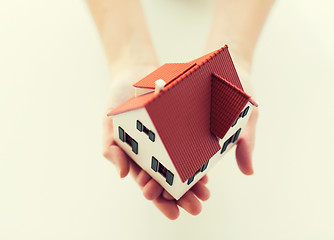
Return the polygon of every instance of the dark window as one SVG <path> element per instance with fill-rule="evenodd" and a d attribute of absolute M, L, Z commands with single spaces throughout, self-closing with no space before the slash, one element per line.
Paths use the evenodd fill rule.
<path fill-rule="evenodd" d="M 172 186 L 173 182 L 174 174 L 173 176 L 173 172 L 172 174 L 169 170 L 167 170 L 166 175 L 166 182 L 170 185 Z"/>
<path fill-rule="evenodd" d="M 233 141 L 233 143 L 237 141 L 239 137 L 241 130 L 241 128 L 237 129 L 239 130 L 234 134 Z"/>
<path fill-rule="evenodd" d="M 155 140 L 155 134 L 151 131 L 149 131 L 148 136 L 149 134 L 149 138 L 153 143 Z"/>
<path fill-rule="evenodd" d="M 195 175 L 191 176 L 188 180 L 187 184 L 190 185 L 193 181 L 195 176 L 193 176 Z"/>
<path fill-rule="evenodd" d="M 232 125 L 233 128 L 235 125 L 236 125 L 239 118 L 239 116 Z"/>
<path fill-rule="evenodd" d="M 143 126 L 141 122 L 137 120 L 137 128 L 141 133 L 143 130 Z"/>
<path fill-rule="evenodd" d="M 208 161 L 202 166 L 201 171 L 202 172 L 206 170 L 209 163 L 209 161 Z"/>
<path fill-rule="evenodd" d="M 166 174 L 167 170 L 161 163 L 159 163 L 158 172 L 163 176 L 166 178 Z"/>
<path fill-rule="evenodd" d="M 152 156 L 151 167 L 156 173 L 158 169 L 158 162 L 156 158 Z"/>
<path fill-rule="evenodd" d="M 151 168 L 156 172 L 158 172 L 165 178 L 167 183 L 172 186 L 174 177 L 174 174 L 166 168 L 154 157 L 152 156 L 151 164 Z"/>
<path fill-rule="evenodd" d="M 130 146 L 131 146 L 132 150 L 135 154 L 138 154 L 138 143 L 121 128 L 119 126 L 119 136 L 122 141 L 125 142 Z"/>
<path fill-rule="evenodd" d="M 249 110 L 250 107 L 249 106 L 243 111 L 242 116 L 243 119 L 247 114 Z"/>
<path fill-rule="evenodd" d="M 139 131 L 143 132 L 149 136 L 149 138 L 153 143 L 155 140 L 155 136 L 154 132 L 150 130 L 138 120 L 137 119 L 137 123 L 136 126 Z"/>
<path fill-rule="evenodd" d="M 125 142 L 130 146 L 132 146 L 132 139 L 126 132 L 125 134 Z"/>
<path fill-rule="evenodd" d="M 227 140 L 225 141 L 221 151 L 221 155 L 222 154 L 226 151 L 227 147 L 229 144 L 230 143 L 232 142 L 233 136 L 232 136 Z"/>
<path fill-rule="evenodd" d="M 123 143 L 125 140 L 124 135 L 124 131 L 120 126 L 119 129 L 119 138 Z"/>
<path fill-rule="evenodd" d="M 138 154 L 138 144 L 133 138 L 132 141 L 132 145 L 131 143 L 132 149 L 132 151 L 136 154 Z"/>
<path fill-rule="evenodd" d="M 188 185 L 192 183 L 196 175 L 200 172 L 206 171 L 204 170 L 207 168 L 208 164 L 209 161 L 207 162 L 195 173 L 189 178 L 187 183 Z"/>
<path fill-rule="evenodd" d="M 143 125 L 143 132 L 147 134 L 148 136 L 149 132 L 149 129 L 147 128 Z"/>

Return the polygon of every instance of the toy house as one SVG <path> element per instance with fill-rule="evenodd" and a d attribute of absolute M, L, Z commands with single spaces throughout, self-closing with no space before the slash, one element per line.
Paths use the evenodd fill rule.
<path fill-rule="evenodd" d="M 225 47 L 187 63 L 169 63 L 163 65 L 150 74 L 133 85 L 135 89 L 135 96 L 110 112 L 107 116 L 112 116 L 115 140 L 120 147 L 142 168 L 177 200 L 186 192 L 235 144 L 253 109 L 258 106 L 244 91 L 229 53 L 228 46 Z"/>

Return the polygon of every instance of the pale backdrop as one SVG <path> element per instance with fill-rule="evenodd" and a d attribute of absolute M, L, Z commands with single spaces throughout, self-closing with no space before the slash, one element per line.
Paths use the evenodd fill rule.
<path fill-rule="evenodd" d="M 334 239 L 333 221 L 334 183 L 333 124 L 333 63 L 334 57 L 333 2 L 323 0 L 284 0 L 278 1 L 266 25 L 255 56 L 253 78 L 260 110 L 256 148 L 254 155 L 255 175 L 250 177 L 243 176 L 238 169 L 232 152 L 209 174 L 212 198 L 204 204 L 203 212 L 195 218 L 183 212 L 177 221 L 168 221 L 147 201 L 131 178 L 120 180 L 114 167 L 101 156 L 101 123 L 110 78 L 106 61 L 94 24 L 83 1 L 52 0 L 35 0 L 30 1 L 0 1 L 0 240 L 27 240 L 136 239 L 222 239 L 235 240 L 316 239 L 327 240 Z M 193 0 L 144 0 L 144 9 L 161 62 L 187 60 L 202 55 L 215 1 Z"/>

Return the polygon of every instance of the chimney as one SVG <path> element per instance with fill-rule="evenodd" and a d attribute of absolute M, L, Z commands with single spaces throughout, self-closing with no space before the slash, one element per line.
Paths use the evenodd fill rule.
<path fill-rule="evenodd" d="M 163 79 L 158 79 L 160 80 L 156 80 L 155 83 L 155 93 L 153 94 L 158 94 L 164 87 L 166 83 Z"/>

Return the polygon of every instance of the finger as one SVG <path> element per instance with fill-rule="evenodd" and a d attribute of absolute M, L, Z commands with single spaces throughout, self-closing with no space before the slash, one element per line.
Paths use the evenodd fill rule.
<path fill-rule="evenodd" d="M 252 175 L 254 172 L 252 164 L 252 151 L 251 147 L 247 141 L 243 138 L 241 138 L 238 143 L 236 151 L 236 157 L 239 168 L 245 175 Z"/>
<path fill-rule="evenodd" d="M 203 182 L 200 181 L 196 183 L 191 189 L 191 190 L 196 196 L 198 198 L 203 201 L 204 201 L 208 200 L 210 196 L 210 192 L 208 188 L 207 188 Z"/>
<path fill-rule="evenodd" d="M 163 190 L 159 183 L 157 183 L 154 179 L 150 179 L 147 184 L 143 187 L 143 193 L 146 199 L 151 200 L 153 200 L 159 197 L 161 194 Z"/>
<path fill-rule="evenodd" d="M 198 181 L 200 181 L 205 184 L 207 184 L 209 179 L 208 180 L 208 176 L 206 175 L 205 175 Z"/>
<path fill-rule="evenodd" d="M 136 179 L 138 175 L 142 169 L 131 159 L 129 163 L 130 163 L 130 172 L 134 179 Z"/>
<path fill-rule="evenodd" d="M 109 147 L 104 151 L 104 157 L 111 161 L 111 162 L 115 164 L 119 172 L 121 178 L 123 178 L 127 176 L 129 172 L 129 161 L 130 161 L 129 157 L 125 154 L 123 150 L 116 145 L 113 145 Z"/>
<path fill-rule="evenodd" d="M 152 179 L 150 175 L 145 172 L 147 171 L 141 170 L 138 174 L 136 178 L 136 180 L 140 187 L 142 188 L 148 183 L 150 179 Z"/>
<path fill-rule="evenodd" d="M 153 202 L 158 209 L 168 218 L 171 220 L 173 220 L 177 219 L 180 213 L 179 214 L 179 209 L 177 205 L 176 201 L 172 201 L 164 199 L 162 196 L 160 196 L 154 200 L 153 201 Z"/>
<path fill-rule="evenodd" d="M 174 197 L 171 195 L 165 190 L 164 190 L 162 194 L 163 197 L 167 200 L 174 200 Z"/>
<path fill-rule="evenodd" d="M 202 208 L 202 206 L 198 199 L 197 199 L 194 194 L 191 190 L 187 192 L 177 201 L 178 205 L 184 209 L 189 213 L 193 215 L 197 215 L 201 212 Z"/>
<path fill-rule="evenodd" d="M 239 168 L 244 174 L 248 175 L 252 175 L 254 172 L 252 164 L 252 153 L 254 148 L 255 136 L 255 129 L 258 116 L 258 112 L 257 109 L 253 109 L 255 110 L 253 111 L 242 135 L 237 143 L 236 153 L 236 157 Z"/>

